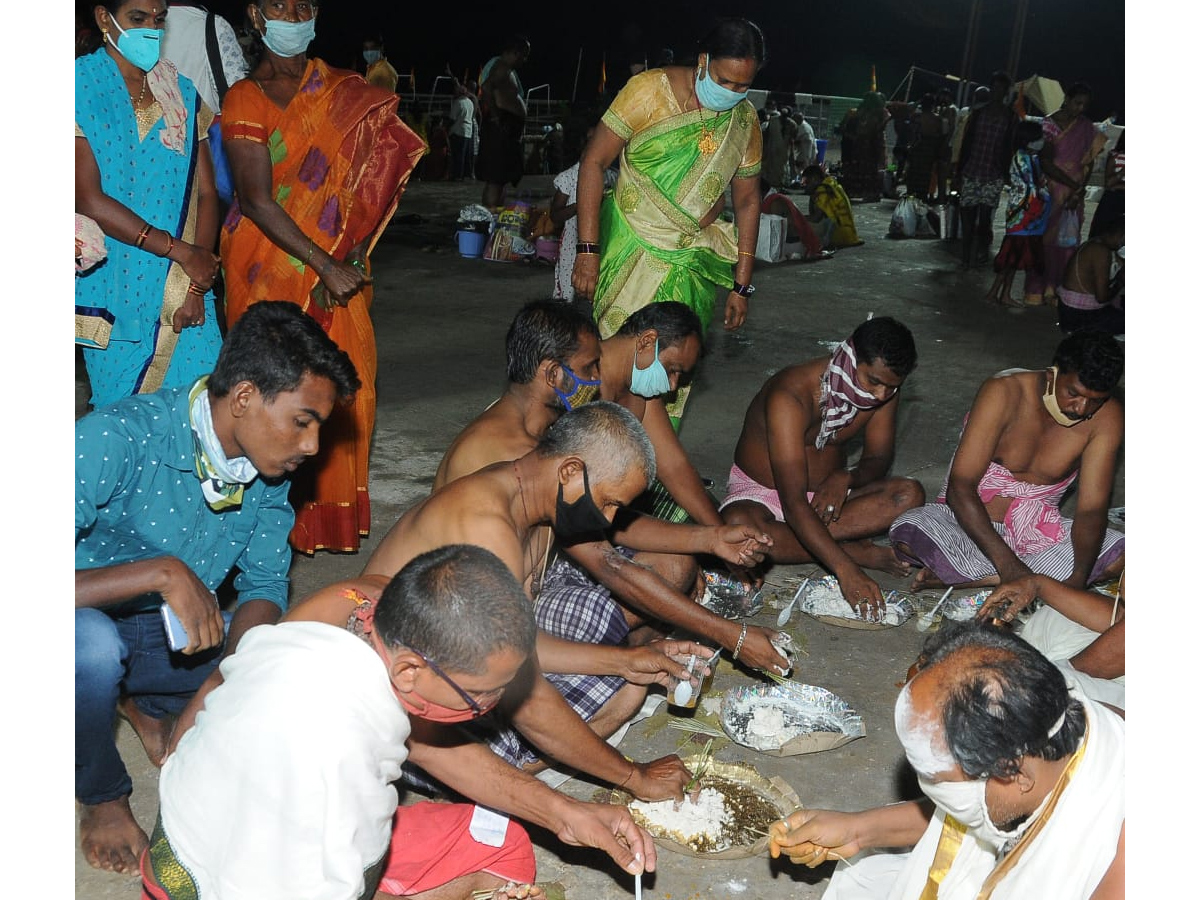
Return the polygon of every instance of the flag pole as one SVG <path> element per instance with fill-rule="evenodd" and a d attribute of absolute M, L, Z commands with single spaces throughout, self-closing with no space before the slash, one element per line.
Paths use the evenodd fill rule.
<path fill-rule="evenodd" d="M 582 58 L 582 46 L 580 46 L 579 53 L 577 62 L 577 66 L 572 94 L 572 103 L 575 102 Z"/>

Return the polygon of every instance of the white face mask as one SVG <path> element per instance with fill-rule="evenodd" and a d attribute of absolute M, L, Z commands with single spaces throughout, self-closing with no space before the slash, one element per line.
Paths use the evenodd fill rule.
<path fill-rule="evenodd" d="M 917 778 L 919 786 L 923 793 L 948 815 L 952 816 L 973 832 L 983 827 L 988 818 L 985 796 L 986 780 L 932 782 L 922 775 L 918 774 Z"/>
<path fill-rule="evenodd" d="M 948 781 L 933 783 L 918 774 L 918 783 L 923 793 L 948 815 L 962 823 L 976 839 L 1000 851 L 1016 843 L 1034 822 L 1049 799 L 1049 794 L 1036 810 L 1010 831 L 1001 830 L 993 821 L 986 803 L 986 789 L 988 778 L 966 781 Z"/>

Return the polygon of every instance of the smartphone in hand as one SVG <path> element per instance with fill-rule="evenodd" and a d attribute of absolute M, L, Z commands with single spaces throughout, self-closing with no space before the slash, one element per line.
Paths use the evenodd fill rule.
<path fill-rule="evenodd" d="M 160 608 L 160 612 L 164 623 L 169 648 L 173 651 L 178 652 L 184 650 L 188 644 L 188 638 L 185 628 L 167 602 L 163 602 Z"/>

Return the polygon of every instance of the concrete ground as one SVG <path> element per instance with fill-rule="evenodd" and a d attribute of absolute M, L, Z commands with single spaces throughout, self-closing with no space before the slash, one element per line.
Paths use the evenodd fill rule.
<path fill-rule="evenodd" d="M 855 208 L 863 246 L 839 251 L 832 260 L 811 264 L 757 264 L 750 316 L 742 331 L 727 334 L 714 322 L 681 435 L 699 471 L 723 489 L 746 406 L 763 381 L 779 368 L 826 352 L 825 343 L 842 340 L 871 313 L 894 315 L 910 327 L 918 341 L 919 365 L 901 390 L 895 473 L 918 478 L 932 497 L 941 485 L 965 413 L 982 379 L 1008 366 L 1046 366 L 1060 337 L 1051 308 L 1008 310 L 982 302 L 992 278 L 990 268 L 960 272 L 956 243 L 937 240 L 892 241 L 885 237 L 894 200 Z M 504 334 L 514 314 L 528 300 L 549 296 L 554 276 L 550 266 L 462 259 L 453 242 L 458 208 L 479 200 L 479 185 L 413 183 L 373 256 L 376 283 L 375 318 L 380 361 L 378 421 L 372 458 L 373 531 L 361 554 L 298 558 L 293 565 L 293 598 L 359 571 L 366 557 L 397 517 L 428 492 L 441 454 L 458 431 L 501 392 L 504 382 Z M 867 735 L 839 749 L 784 759 L 767 757 L 729 742 L 717 741 L 717 760 L 748 760 L 766 777 L 780 776 L 807 806 L 853 810 L 915 795 L 892 725 L 895 694 L 924 637 L 912 621 L 896 630 L 864 631 L 832 627 L 796 613 L 787 627 L 802 650 L 794 679 L 826 687 L 862 714 Z M 768 900 L 815 898 L 824 890 L 830 868 L 807 870 L 761 858 L 702 861 L 661 850 L 657 874 L 644 880 L 647 899 L 744 897 Z M 563 847 L 551 835 L 534 832 L 541 879 L 562 882 L 572 900 L 629 896 L 634 885 L 596 852 Z M 704 740 L 669 727 L 665 707 L 632 727 L 619 748 L 633 759 L 646 760 L 673 752 L 695 752 Z M 154 825 L 157 776 L 128 725 L 121 722 L 118 741 L 135 783 L 132 808 L 144 828 Z M 98 900 L 139 897 L 138 880 L 89 869 L 76 845 L 76 896 Z M 723 662 L 711 691 L 753 682 L 754 677 Z M 553 190 L 549 177 L 528 177 L 520 187 L 546 205 Z M 579 798 L 591 798 L 598 786 L 574 779 L 562 789 Z M 1110 505 L 1124 507 L 1124 468 L 1121 464 Z M 778 612 L 768 605 L 752 622 L 773 625 Z M 883 576 L 884 588 L 904 586 L 900 580 Z"/>

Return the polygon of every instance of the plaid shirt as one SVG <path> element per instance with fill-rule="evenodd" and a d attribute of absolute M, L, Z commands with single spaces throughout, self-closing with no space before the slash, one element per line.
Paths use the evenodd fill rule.
<path fill-rule="evenodd" d="M 1011 157 L 1011 131 L 1013 120 L 1012 115 L 1007 109 L 998 114 L 985 113 L 986 108 L 972 112 L 967 124 L 968 132 L 964 140 L 962 177 L 980 180 L 1004 179 Z"/>

